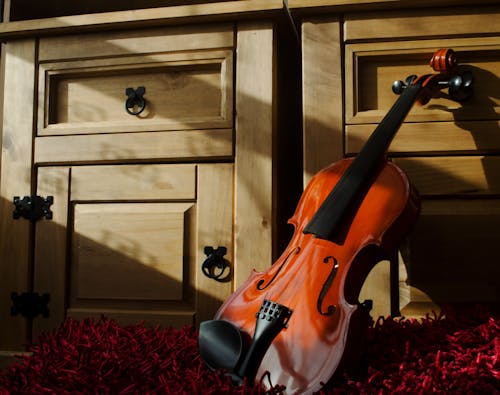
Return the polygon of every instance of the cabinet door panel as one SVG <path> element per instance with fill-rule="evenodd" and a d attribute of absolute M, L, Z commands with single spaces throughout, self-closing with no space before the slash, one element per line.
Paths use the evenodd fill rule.
<path fill-rule="evenodd" d="M 103 299 L 107 301 L 132 299 L 155 300 L 182 300 L 184 219 L 194 203 L 99 203 L 97 204 L 75 204 L 72 236 L 71 296 L 72 304 L 87 299 Z"/>
<path fill-rule="evenodd" d="M 196 186 L 195 180 L 196 174 L 196 166 L 188 163 L 183 165 L 133 165 L 111 166 L 85 166 L 72 169 L 71 199 L 76 201 L 91 200 L 111 200 L 180 199 L 194 199 Z M 103 173 L 107 177 L 102 177 Z"/>
<path fill-rule="evenodd" d="M 500 201 L 493 199 L 452 199 L 424 200 L 421 215 L 403 250 L 402 256 L 405 266 L 400 286 L 401 290 L 401 305 L 403 312 L 412 310 L 420 303 L 428 303 L 430 299 L 435 302 L 479 302 L 493 303 L 498 302 L 500 291 L 500 267 L 493 255 L 495 248 L 500 242 L 500 235 L 498 231 L 500 224 Z"/>
<path fill-rule="evenodd" d="M 228 249 L 227 261 L 232 261 L 232 164 L 184 165 L 160 165 L 53 167 L 41 167 L 38 172 L 38 192 L 54 196 L 54 219 L 39 222 L 36 227 L 35 270 L 35 291 L 51 294 L 50 317 L 34 319 L 34 334 L 57 326 L 67 316 L 79 318 L 106 316 L 128 323 L 144 321 L 149 324 L 174 325 L 195 324 L 199 318 L 212 316 L 219 303 L 229 295 L 232 285 L 231 281 L 221 283 L 207 279 L 199 273 L 204 257 L 203 250 L 206 245 L 225 245 Z M 136 188 L 136 181 L 143 184 Z M 81 195 L 78 190 L 87 191 Z"/>

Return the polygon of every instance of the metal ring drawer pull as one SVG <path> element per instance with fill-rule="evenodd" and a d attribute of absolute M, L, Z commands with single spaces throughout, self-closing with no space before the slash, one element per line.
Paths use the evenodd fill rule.
<path fill-rule="evenodd" d="M 202 264 L 202 271 L 205 276 L 216 281 L 221 282 L 226 282 L 230 280 L 231 272 L 230 266 L 228 262 L 224 257 L 227 252 L 227 247 L 219 247 L 215 249 L 209 245 L 204 248 L 204 252 L 207 257 Z"/>
<path fill-rule="evenodd" d="M 125 108 L 128 114 L 137 116 L 143 112 L 146 106 L 146 101 L 143 96 L 145 92 L 145 87 L 141 86 L 136 89 L 130 88 L 131 87 L 126 88 L 125 93 L 127 97 L 125 104 Z"/>

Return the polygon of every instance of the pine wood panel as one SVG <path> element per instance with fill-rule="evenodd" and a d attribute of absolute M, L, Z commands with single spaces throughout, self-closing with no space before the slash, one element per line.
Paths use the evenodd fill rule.
<path fill-rule="evenodd" d="M 428 63 L 435 51 L 443 46 L 454 49 L 464 70 L 470 70 L 473 74 L 475 87 L 474 94 L 470 100 L 462 105 L 449 99 L 445 96 L 433 99 L 425 106 L 415 105 L 406 118 L 406 122 L 449 121 L 459 122 L 477 120 L 496 120 L 500 118 L 500 99 L 498 95 L 499 83 L 497 77 L 500 73 L 500 42 L 497 36 L 489 38 L 473 38 L 449 40 L 407 41 L 400 43 L 371 43 L 355 44 L 346 46 L 346 124 L 379 123 L 397 98 L 390 87 L 395 80 L 405 80 L 409 74 L 423 75 L 433 72 Z"/>
<path fill-rule="evenodd" d="M 283 9 L 282 0 L 238 0 L 201 4 L 194 4 L 178 6 L 116 12 L 41 19 L 34 21 L 11 22 L 0 26 L 0 37 L 17 37 L 42 33 L 49 34 L 84 31 L 101 31 L 115 29 L 130 29 L 136 27 L 174 25 L 184 23 L 195 23 L 219 21 L 233 21 L 251 16 L 257 18 L 272 15 L 281 14 Z"/>
<path fill-rule="evenodd" d="M 272 23 L 265 23 L 243 23 L 238 25 L 238 37 L 236 92 L 236 107 L 238 111 L 236 120 L 235 195 L 235 259 L 238 263 L 234 273 L 235 285 L 239 287 L 247 278 L 251 269 L 262 270 L 272 264 L 273 252 L 272 238 L 273 208 L 273 132 L 275 125 L 274 107 L 275 81 L 274 57 L 275 51 Z M 254 56 L 258 52 L 260 56 Z"/>
<path fill-rule="evenodd" d="M 493 252 L 500 241 L 498 229 L 500 225 L 500 202 L 496 199 L 481 199 L 473 200 L 448 199 L 444 200 L 424 200 L 421 216 L 406 246 L 404 256 L 408 277 L 411 281 L 411 285 L 420 291 L 420 296 L 413 291 L 412 301 L 422 302 L 426 300 L 453 302 L 497 302 L 500 289 L 500 269 Z"/>
<path fill-rule="evenodd" d="M 131 2 L 130 10 L 126 10 L 128 6 L 122 2 L 118 5 L 110 3 L 95 5 L 98 1 L 88 1 L 74 5 L 61 1 L 56 2 L 65 4 L 63 9 L 56 5 L 57 10 L 51 10 L 49 5 L 33 4 L 30 9 L 26 9 L 26 2 L 15 2 L 19 5 L 15 11 L 13 20 L 24 19 L 28 16 L 45 18 L 35 22 L 31 21 L 11 22 L 0 31 L 3 35 L 8 36 L 34 34 L 46 31 L 51 33 L 67 31 L 92 30 L 103 30 L 118 26 L 125 28 L 148 25 L 158 25 L 228 20 L 247 17 L 260 18 L 271 15 L 281 15 L 283 4 L 281 0 L 224 0 L 218 1 L 191 1 L 187 2 L 177 1 L 169 2 L 169 6 L 159 7 L 161 1 L 143 3 Z M 357 9 L 362 10 L 403 8 L 463 5 L 469 5 L 468 0 L 422 0 L 417 3 L 409 0 L 316 0 L 312 2 L 308 0 L 289 0 L 288 5 L 295 13 L 303 11 L 309 14 L 328 11 L 337 12 L 351 11 Z M 62 16 L 60 15 L 84 14 L 101 10 L 124 10 L 99 14 Z M 481 0 L 477 4 L 495 4 L 495 0 Z M 49 18 L 50 14 L 58 18 Z"/>
<path fill-rule="evenodd" d="M 413 0 L 313 0 L 288 0 L 288 5 L 293 12 L 315 13 L 331 11 L 332 12 L 353 11 L 353 9 L 364 10 L 376 9 L 378 10 L 383 9 L 406 8 L 441 6 L 466 5 L 470 5 L 470 0 L 420 0 L 418 3 Z M 496 0 L 478 0 L 476 4 L 494 4 Z"/>
<path fill-rule="evenodd" d="M 77 306 L 79 300 L 93 299 L 118 300 L 182 300 L 184 224 L 186 213 L 194 203 L 96 203 L 94 204 L 74 204 L 74 214 L 72 249 L 73 253 L 71 270 L 72 284 L 71 306 Z"/>
<path fill-rule="evenodd" d="M 71 200 L 75 201 L 92 200 L 139 200 L 152 199 L 156 200 L 167 199 L 196 199 L 196 166 L 192 164 L 180 164 L 178 165 L 133 165 L 111 166 L 88 166 L 76 167 L 72 169 Z"/>
<path fill-rule="evenodd" d="M 401 39 L 412 37 L 429 38 L 440 37 L 447 38 L 457 35 L 475 35 L 496 34 L 500 33 L 498 21 L 500 11 L 498 7 L 455 8 L 451 8 L 421 10 L 415 10 L 410 13 L 406 11 L 380 12 L 347 15 L 345 25 L 345 40 L 349 42 L 357 40 L 370 40 L 375 41 Z"/>
<path fill-rule="evenodd" d="M 50 207 L 53 214 L 53 219 L 39 221 L 36 225 L 34 261 L 34 291 L 41 294 L 50 293 L 49 312 L 49 317 L 45 318 L 39 317 L 33 320 L 33 337 L 35 338 L 44 332 L 49 331 L 58 326 L 65 318 L 67 269 L 66 269 L 69 201 L 69 192 L 70 168 L 66 167 L 38 168 L 37 193 L 42 196 L 54 196 L 54 204 Z"/>
<path fill-rule="evenodd" d="M 66 285 L 69 289 L 66 315 L 74 317 L 90 317 L 104 315 L 124 323 L 145 321 L 149 325 L 194 325 L 196 310 L 196 284 L 191 282 L 196 265 L 188 257 L 192 256 L 190 249 L 196 239 L 195 202 L 177 203 L 144 203 L 134 202 L 119 204 L 111 202 L 107 205 L 95 204 L 84 208 L 85 204 L 75 204 L 73 213 L 72 252 L 69 267 L 70 282 Z M 83 228 L 84 234 L 78 233 Z"/>
<path fill-rule="evenodd" d="M 397 158 L 393 161 L 404 170 L 421 195 L 425 196 L 448 195 L 464 195 L 475 196 L 500 194 L 500 157 L 496 156 L 468 156 L 464 157 L 456 156 L 443 156 L 445 157 L 401 158 Z"/>
<path fill-rule="evenodd" d="M 171 130 L 202 128 L 232 128 L 233 84 L 232 50 L 158 54 L 150 56 L 141 56 L 107 57 L 94 60 L 47 63 L 40 66 L 38 125 L 38 135 L 114 133 L 136 131 Z M 144 111 L 139 115 L 135 116 L 126 112 L 125 107 L 126 96 L 125 91 L 128 87 L 135 89 L 140 86 L 146 87 L 144 97 L 146 104 Z M 164 45 L 163 51 L 171 49 Z"/>
<path fill-rule="evenodd" d="M 88 163 L 148 160 L 152 161 L 171 160 L 179 159 L 183 160 L 195 158 L 199 159 L 208 158 L 233 158 L 233 129 L 212 129 L 210 130 L 197 130 L 183 131 L 127 133 L 88 135 L 54 136 L 35 137 L 35 146 L 34 161 L 38 164 L 73 163 L 84 162 Z"/>
<path fill-rule="evenodd" d="M 2 22 L 5 23 L 9 22 L 11 20 L 10 16 L 11 12 L 11 0 L 3 0 L 3 9 L 0 11 L 3 13 L 2 18 Z"/>
<path fill-rule="evenodd" d="M 344 153 L 343 134 L 343 118 L 342 85 L 341 24 L 337 18 L 307 20 L 302 24 L 303 80 L 303 109 L 304 115 L 303 124 L 304 164 L 304 184 L 306 184 L 314 174 L 331 163 L 342 158 Z"/>
<path fill-rule="evenodd" d="M 52 61 L 64 59 L 85 59 L 105 56 L 109 57 L 136 54 L 160 53 L 166 51 L 175 52 L 182 51 L 203 50 L 219 48 L 232 48 L 234 44 L 233 25 L 221 25 L 191 26 L 187 27 L 183 26 L 159 29 L 145 30 L 131 30 L 127 32 L 111 32 L 81 35 L 46 37 L 40 40 L 39 58 L 41 62 Z M 95 19 L 100 16 L 94 15 Z"/>
<path fill-rule="evenodd" d="M 57 17 L 68 15 L 83 14 L 102 12 L 120 11 L 138 9 L 164 7 L 166 4 L 164 0 L 142 0 L 138 2 L 134 0 L 108 0 L 104 3 L 100 0 L 87 0 L 84 2 L 68 2 L 64 0 L 47 0 L 42 4 L 32 0 L 16 0 L 11 11 L 11 20 L 21 20 L 42 18 Z M 168 0 L 168 6 L 220 2 L 232 0 Z"/>
<path fill-rule="evenodd" d="M 30 255 L 28 247 L 30 240 L 30 222 L 23 219 L 14 220 L 12 216 L 13 208 L 13 197 L 31 195 L 31 177 L 32 135 L 33 119 L 31 115 L 33 110 L 35 67 L 35 40 L 24 40 L 12 45 L 2 45 L 2 62 L 4 89 L 8 94 L 3 95 L 2 156 L 0 183 L 1 200 L 0 205 L 0 271 L 0 321 L 0 349 L 5 350 L 21 350 L 27 341 L 27 321 L 23 316 L 10 317 L 11 299 L 11 292 L 23 293 L 28 291 L 30 270 Z"/>
<path fill-rule="evenodd" d="M 381 316 L 386 317 L 392 315 L 391 306 L 391 277 L 390 272 L 391 268 L 390 261 L 384 260 L 377 263 L 368 275 L 360 291 L 359 297 L 359 301 L 371 300 L 373 303 L 373 307 L 369 314 L 375 319 Z"/>
<path fill-rule="evenodd" d="M 205 320 L 212 319 L 223 301 L 227 299 L 233 291 L 234 279 L 235 266 L 241 264 L 234 259 L 233 216 L 233 190 L 234 164 L 199 164 L 198 169 L 198 187 L 199 193 L 197 203 L 197 246 L 191 251 L 197 251 L 192 259 L 196 268 L 192 275 L 196 277 L 190 281 L 195 282 L 198 290 L 196 304 L 197 308 L 196 319 L 197 324 Z M 202 275 L 201 265 L 204 260 L 204 246 L 211 246 L 215 248 L 222 246 L 227 247 L 227 253 L 224 258 L 230 266 L 223 275 L 225 281 L 217 282 Z"/>
<path fill-rule="evenodd" d="M 437 153 L 444 154 L 469 152 L 474 153 L 492 153 L 500 151 L 500 121 L 465 121 L 460 123 L 450 122 L 416 123 L 407 123 L 403 124 L 389 147 L 389 153 L 399 155 L 417 153 Z M 346 125 L 346 152 L 350 154 L 359 152 L 377 126 L 373 124 L 364 124 L 360 125 Z"/>

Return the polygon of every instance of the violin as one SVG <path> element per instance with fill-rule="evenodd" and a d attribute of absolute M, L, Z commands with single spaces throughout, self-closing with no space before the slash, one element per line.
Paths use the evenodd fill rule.
<path fill-rule="evenodd" d="M 468 72 L 459 72 L 455 54 L 451 49 L 440 49 L 431 59 L 430 66 L 438 73 L 408 77 L 405 82 L 396 81 L 392 88 L 399 97 L 355 158 L 344 159 L 332 164 L 315 175 L 304 190 L 294 214 L 289 221 L 295 229 L 289 244 L 277 261 L 264 272 L 252 272 L 244 284 L 225 301 L 212 320 L 200 323 L 199 348 L 201 357 L 212 370 L 224 370 L 238 384 L 260 382 L 265 388 L 278 384 L 285 387 L 286 394 L 309 394 L 319 390 L 335 373 L 358 362 L 364 333 L 369 325 L 370 302 L 358 302 L 359 292 L 370 270 L 381 260 L 393 253 L 418 217 L 420 204 L 418 194 L 402 170 L 386 159 L 386 153 L 394 136 L 415 102 L 426 103 L 447 87 L 449 96 L 456 101 L 466 101 L 472 94 L 472 75 Z"/>

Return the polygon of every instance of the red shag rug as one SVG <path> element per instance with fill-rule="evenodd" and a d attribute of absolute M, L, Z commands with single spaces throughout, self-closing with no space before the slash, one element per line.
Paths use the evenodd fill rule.
<path fill-rule="evenodd" d="M 197 349 L 197 333 L 193 328 L 173 329 L 149 328 L 142 325 L 120 326 L 114 321 L 104 318 L 96 321 L 88 320 L 80 322 L 68 318 L 55 332 L 40 337 L 36 345 L 31 347 L 32 356 L 23 357 L 0 373 L 0 394 L 190 394 L 227 394 L 254 395 L 267 393 L 258 387 L 235 387 L 225 378 L 211 372 L 202 364 Z M 339 394 L 500 394 L 500 320 L 485 311 L 477 309 L 467 314 L 448 313 L 444 316 L 429 316 L 424 320 L 380 319 L 373 324 L 369 331 L 368 345 L 364 357 L 364 367 L 357 377 L 343 376 L 319 393 L 323 395 Z M 281 388 L 277 387 L 266 394 L 279 394 Z"/>

